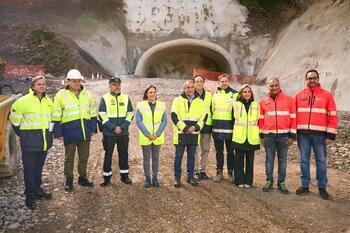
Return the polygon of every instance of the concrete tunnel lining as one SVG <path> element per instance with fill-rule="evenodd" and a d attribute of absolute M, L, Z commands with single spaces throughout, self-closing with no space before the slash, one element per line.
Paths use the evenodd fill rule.
<path fill-rule="evenodd" d="M 142 54 L 139 60 L 135 70 L 135 75 L 142 77 L 147 77 L 148 69 L 153 62 L 161 57 L 173 54 L 180 53 L 189 53 L 202 55 L 212 59 L 216 61 L 220 68 L 222 72 L 233 73 L 237 73 L 236 66 L 231 56 L 225 49 L 218 45 L 210 42 L 200 40 L 192 39 L 178 39 L 158 44 L 152 47 Z"/>

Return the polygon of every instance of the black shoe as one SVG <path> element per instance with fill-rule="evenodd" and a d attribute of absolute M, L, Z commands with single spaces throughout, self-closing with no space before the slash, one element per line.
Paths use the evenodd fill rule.
<path fill-rule="evenodd" d="M 79 176 L 78 183 L 79 185 L 87 187 L 93 187 L 93 182 L 90 182 L 85 176 L 81 176 L 80 178 Z"/>
<path fill-rule="evenodd" d="M 37 208 L 37 205 L 34 198 L 30 197 L 27 197 L 25 201 L 25 205 L 29 208 L 27 209 L 33 210 Z"/>
<path fill-rule="evenodd" d="M 132 182 L 129 178 L 127 174 L 125 177 L 125 175 L 121 177 L 121 180 L 123 183 L 131 185 L 132 183 Z"/>
<path fill-rule="evenodd" d="M 188 178 L 187 181 L 187 183 L 191 184 L 193 186 L 198 186 L 198 182 L 193 178 Z"/>
<path fill-rule="evenodd" d="M 105 187 L 109 185 L 110 183 L 111 176 L 106 176 L 102 177 L 104 178 L 104 181 L 101 183 L 100 184 L 101 187 Z"/>
<path fill-rule="evenodd" d="M 308 192 L 309 194 L 309 188 L 301 186 L 301 187 L 296 190 L 296 194 L 300 196 L 303 195 L 307 194 Z"/>
<path fill-rule="evenodd" d="M 146 177 L 144 185 L 145 188 L 150 188 L 151 186 L 151 178 L 150 177 Z"/>
<path fill-rule="evenodd" d="M 157 188 L 158 186 L 159 188 L 159 183 L 157 178 L 155 177 L 152 178 L 152 183 L 153 187 Z"/>
<path fill-rule="evenodd" d="M 181 186 L 181 184 L 180 179 L 175 179 L 174 184 L 175 189 L 176 188 L 180 188 Z"/>
<path fill-rule="evenodd" d="M 52 193 L 44 190 L 44 189 L 40 187 L 37 191 L 35 195 L 36 198 L 39 199 L 43 198 L 44 199 L 52 199 Z"/>
<path fill-rule="evenodd" d="M 204 180 L 209 180 L 209 178 L 206 173 L 207 172 L 201 172 L 200 175 L 201 175 L 201 179 Z"/>
<path fill-rule="evenodd" d="M 73 190 L 73 178 L 67 178 L 66 181 L 65 187 L 65 191 L 70 192 L 74 191 Z"/>
<path fill-rule="evenodd" d="M 327 200 L 328 200 L 330 196 L 329 195 L 325 188 L 319 188 L 319 193 L 322 199 Z"/>

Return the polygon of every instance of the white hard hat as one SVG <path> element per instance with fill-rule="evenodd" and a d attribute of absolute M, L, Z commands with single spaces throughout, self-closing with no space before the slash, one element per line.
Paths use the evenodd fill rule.
<path fill-rule="evenodd" d="M 67 79 L 78 80 L 84 80 L 84 79 L 79 70 L 75 69 L 71 69 L 67 74 Z"/>

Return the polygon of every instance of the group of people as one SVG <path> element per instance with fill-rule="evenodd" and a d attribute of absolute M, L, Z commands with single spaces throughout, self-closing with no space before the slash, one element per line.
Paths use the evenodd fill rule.
<path fill-rule="evenodd" d="M 300 152 L 301 185 L 295 194 L 302 195 L 309 192 L 310 174 L 310 156 L 312 147 L 316 161 L 316 177 L 320 196 L 324 199 L 328 199 L 329 195 L 326 190 L 327 182 L 326 145 L 335 140 L 337 124 L 337 115 L 335 102 L 331 94 L 320 87 L 319 74 L 316 70 L 308 70 L 305 76 L 307 87 L 294 97 L 287 96 L 281 89 L 278 77 L 267 80 L 268 95 L 257 102 L 251 86 L 246 84 L 241 87 L 238 92 L 229 86 L 229 77 L 226 73 L 219 76 L 217 91 L 213 94 L 204 89 L 205 77 L 198 75 L 184 82 L 183 92 L 173 100 L 171 108 L 171 119 L 173 126 L 173 143 L 175 147 L 174 170 L 174 187 L 181 188 L 182 157 L 187 150 L 187 183 L 197 187 L 199 180 L 209 180 L 206 170 L 211 138 L 213 138 L 216 154 L 216 175 L 212 178 L 215 183 L 223 180 L 224 160 L 224 148 L 226 147 L 227 176 L 229 181 L 241 188 L 249 188 L 253 185 L 254 153 L 262 144 L 265 148 L 266 158 L 265 163 L 266 181 L 262 191 L 267 192 L 272 191 L 274 181 L 273 172 L 276 153 L 278 160 L 278 169 L 277 188 L 284 194 L 289 193 L 285 182 L 286 174 L 288 148 L 296 139 Z M 73 179 L 74 157 L 78 150 L 78 185 L 92 187 L 93 183 L 87 177 L 87 165 L 89 156 L 91 137 L 99 130 L 103 135 L 104 160 L 103 167 L 103 180 L 100 186 L 105 187 L 110 184 L 112 175 L 112 157 L 115 145 L 117 146 L 120 178 L 123 183 L 132 184 L 129 174 L 128 154 L 129 138 L 128 128 L 134 117 L 139 130 L 139 143 L 142 147 L 145 182 L 145 188 L 159 187 L 158 175 L 160 148 L 165 140 L 164 133 L 167 123 L 166 104 L 158 100 L 156 86 L 149 85 L 144 92 L 142 101 L 137 102 L 135 111 L 128 95 L 121 93 L 121 79 L 117 77 L 109 78 L 109 91 L 102 96 L 97 113 L 94 97 L 82 84 L 83 77 L 78 70 L 72 69 L 67 74 L 67 85 L 56 94 L 53 101 L 45 94 L 46 84 L 44 75 L 38 75 L 33 78 L 29 93 L 14 103 L 10 115 L 10 120 L 16 133 L 20 138 L 24 171 L 26 203 L 28 208 L 35 209 L 37 205 L 36 200 L 43 198 L 48 199 L 52 198 L 52 194 L 41 187 L 43 166 L 49 149 L 52 145 L 53 137 L 63 140 L 65 149 L 64 174 L 66 179 L 65 188 L 67 192 L 73 192 Z"/>

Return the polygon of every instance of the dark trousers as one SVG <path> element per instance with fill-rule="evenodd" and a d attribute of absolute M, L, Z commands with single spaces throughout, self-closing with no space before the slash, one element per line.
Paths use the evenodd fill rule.
<path fill-rule="evenodd" d="M 24 171 L 23 169 L 24 174 L 25 192 L 26 197 L 33 198 L 36 192 L 40 187 L 42 183 L 42 172 L 45 161 L 47 156 L 47 152 L 45 151 L 24 151 L 22 152 L 22 156 Z"/>
<path fill-rule="evenodd" d="M 252 186 L 253 180 L 254 160 L 254 150 L 245 151 L 243 150 L 237 150 L 236 148 L 235 153 L 234 171 L 235 177 L 235 184 L 237 185 L 246 184 Z M 245 164 L 245 170 L 244 167 L 244 162 Z"/>
<path fill-rule="evenodd" d="M 187 149 L 187 175 L 189 179 L 193 179 L 194 166 L 195 162 L 196 145 L 175 145 L 175 152 L 174 171 L 175 179 L 181 180 L 182 167 L 181 169 L 182 160 L 184 153 L 185 149 Z"/>
<path fill-rule="evenodd" d="M 117 148 L 119 159 L 119 163 L 120 173 L 121 175 L 130 173 L 129 172 L 128 157 L 128 151 L 129 137 L 128 135 L 114 136 L 109 136 L 103 135 L 103 144 L 105 152 L 104 162 L 103 169 L 103 175 L 106 176 L 111 176 L 112 174 L 112 167 L 111 169 L 112 161 L 112 157 L 115 145 L 116 144 L 117 144 Z"/>
<path fill-rule="evenodd" d="M 233 174 L 232 173 L 234 169 L 234 153 L 232 145 L 232 140 L 214 140 L 214 144 L 216 151 L 217 170 L 218 172 L 222 172 L 223 171 L 224 161 L 224 144 L 226 145 L 227 157 L 227 169 L 229 174 Z"/>

